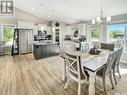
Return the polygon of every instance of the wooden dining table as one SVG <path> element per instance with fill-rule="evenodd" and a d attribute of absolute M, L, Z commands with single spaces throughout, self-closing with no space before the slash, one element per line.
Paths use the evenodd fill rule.
<path fill-rule="evenodd" d="M 77 55 L 81 56 L 81 64 L 82 68 L 86 70 L 88 72 L 89 76 L 89 95 L 95 95 L 95 84 L 94 86 L 95 82 L 95 78 L 97 71 L 99 71 L 106 63 L 109 53 L 112 53 L 112 51 L 101 49 L 100 48 L 101 53 L 98 55 L 92 55 L 87 52 L 83 52 L 77 51 L 79 52 L 74 52 L 76 56 Z M 63 80 L 66 81 L 66 76 L 67 78 L 66 73 L 67 73 L 66 70 L 66 64 L 68 63 L 64 62 L 64 72 L 63 76 L 64 74 Z"/>

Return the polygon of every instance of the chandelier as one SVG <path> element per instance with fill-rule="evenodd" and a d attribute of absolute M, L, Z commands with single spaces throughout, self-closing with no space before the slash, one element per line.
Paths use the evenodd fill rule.
<path fill-rule="evenodd" d="M 100 16 L 94 19 L 92 19 L 92 24 L 98 24 L 107 23 L 111 22 L 111 16 L 107 17 L 104 17 L 104 13 L 102 7 L 102 0 L 100 0 L 101 2 L 100 12 Z"/>

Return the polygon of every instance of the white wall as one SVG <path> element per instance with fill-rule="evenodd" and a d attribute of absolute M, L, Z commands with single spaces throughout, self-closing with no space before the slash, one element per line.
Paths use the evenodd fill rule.
<path fill-rule="evenodd" d="M 3 38 L 3 28 L 2 30 L 3 25 L 9 25 L 7 24 L 12 25 L 17 25 L 18 20 L 19 21 L 24 23 L 24 24 L 20 25 L 22 24 L 19 25 L 23 27 L 22 25 L 26 25 L 25 24 L 25 21 L 28 25 L 28 23 L 32 23 L 33 25 L 32 26 L 33 28 L 32 29 L 34 28 L 36 30 L 34 31 L 36 35 L 38 28 L 39 27 L 34 27 L 36 25 L 37 26 L 39 24 L 44 24 L 48 25 L 49 23 L 49 22 L 38 17 L 32 15 L 21 10 L 16 8 L 15 10 L 15 14 L 12 16 L 0 16 L 0 40 L 4 39 Z"/>
<path fill-rule="evenodd" d="M 42 19 L 38 17 L 32 15 L 21 10 L 16 8 L 15 11 L 15 12 L 14 16 L 0 16 L 0 23 L 9 24 L 16 24 L 18 20 L 19 21 L 24 21 L 33 22 L 35 26 L 36 25 L 41 23 L 42 24 L 48 24 L 48 21 Z"/>
<path fill-rule="evenodd" d="M 0 25 L 0 41 L 2 41 L 3 37 L 3 27 L 4 26 Z"/>
<path fill-rule="evenodd" d="M 104 43 L 108 42 L 108 37 L 107 28 L 107 24 L 102 24 L 100 25 L 101 29 L 100 40 L 100 42 Z"/>
<path fill-rule="evenodd" d="M 16 20 L 25 21 L 33 22 L 35 25 L 40 24 L 48 24 L 48 21 L 42 19 L 38 17 L 31 14 L 25 12 L 19 9 L 16 9 L 16 14 L 15 12 L 16 16 Z"/>
<path fill-rule="evenodd" d="M 91 34 L 90 31 L 91 33 L 90 27 L 92 26 L 88 25 L 86 27 L 86 39 L 89 44 L 91 41 Z"/>
<path fill-rule="evenodd" d="M 82 35 L 86 35 L 86 24 L 80 23 L 82 24 L 78 24 L 78 28 L 79 36 Z"/>

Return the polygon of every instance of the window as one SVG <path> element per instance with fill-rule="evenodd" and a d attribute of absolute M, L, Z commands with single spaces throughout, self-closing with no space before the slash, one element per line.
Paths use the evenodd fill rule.
<path fill-rule="evenodd" d="M 90 33 L 91 37 L 90 35 L 91 41 L 91 47 L 95 47 L 98 48 L 99 47 L 100 39 L 100 26 L 94 26 L 90 27 Z"/>
<path fill-rule="evenodd" d="M 3 34 L 4 36 L 3 38 L 4 44 L 8 45 L 12 45 L 13 39 L 13 28 L 8 27 L 4 27 L 3 33 L 5 34 Z"/>
<path fill-rule="evenodd" d="M 4 26 L 3 29 L 3 38 L 4 46 L 4 50 L 5 54 L 11 54 L 11 49 L 13 42 L 13 38 L 14 28 L 12 27 Z"/>
<path fill-rule="evenodd" d="M 125 28 L 125 24 L 110 24 L 112 25 L 108 25 L 107 29 L 108 33 L 108 42 L 111 43 L 115 43 L 115 47 L 118 48 L 119 47 L 123 47 L 124 46 L 124 42 Z"/>
<path fill-rule="evenodd" d="M 92 27 L 91 34 L 91 41 L 99 41 L 100 33 L 100 28 L 98 27 Z"/>

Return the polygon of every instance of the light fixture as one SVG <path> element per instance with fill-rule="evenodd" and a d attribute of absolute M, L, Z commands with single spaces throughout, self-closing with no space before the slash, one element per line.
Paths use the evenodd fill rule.
<path fill-rule="evenodd" d="M 45 30 L 44 29 L 43 25 L 42 27 L 41 25 L 41 31 Z"/>
<path fill-rule="evenodd" d="M 34 8 L 31 8 L 31 10 L 34 10 Z"/>
<path fill-rule="evenodd" d="M 107 22 L 111 22 L 111 16 L 109 16 L 108 18 L 107 16 L 107 20 L 106 18 Z"/>
<path fill-rule="evenodd" d="M 41 2 L 40 6 L 44 6 L 43 2 L 42 4 Z"/>
<path fill-rule="evenodd" d="M 101 3 L 100 16 L 95 19 L 92 19 L 92 24 L 98 24 L 107 23 L 111 22 L 111 17 L 110 16 L 108 17 L 104 17 L 103 13 L 104 14 L 102 7 L 102 0 L 100 0 L 101 2 Z"/>
<path fill-rule="evenodd" d="M 53 13 L 56 11 L 53 9 L 52 12 Z"/>
<path fill-rule="evenodd" d="M 35 11 L 35 9 L 33 8 L 30 9 L 33 11 Z"/>
<path fill-rule="evenodd" d="M 96 23 L 95 19 L 92 19 L 92 24 L 95 24 Z"/>

